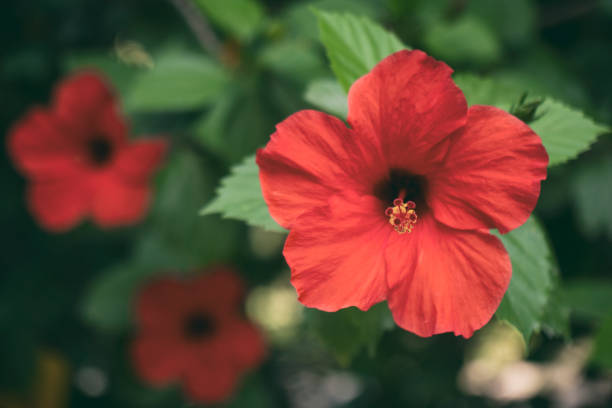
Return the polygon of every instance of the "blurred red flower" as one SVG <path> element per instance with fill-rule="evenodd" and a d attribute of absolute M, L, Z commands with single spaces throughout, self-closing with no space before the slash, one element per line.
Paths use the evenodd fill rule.
<path fill-rule="evenodd" d="M 309 110 L 297 112 L 278 125 L 267 146 L 256 154 L 263 194 L 274 220 L 290 231 L 283 253 L 292 271 L 292 282 L 303 305 L 327 311 L 353 306 L 366 310 L 374 304 L 387 299 L 397 325 L 425 337 L 448 331 L 468 337 L 489 320 L 499 305 L 511 279 L 511 263 L 502 243 L 487 231 L 496 227 L 503 234 L 524 223 L 536 205 L 540 190 L 540 181 L 545 179 L 548 157 L 539 137 L 519 119 L 495 107 L 475 105 L 468 109 L 464 95 L 451 79 L 451 68 L 419 51 L 400 51 L 386 58 L 352 85 L 348 97 L 348 128 L 341 120 L 323 113 Z"/>
<path fill-rule="evenodd" d="M 42 226 L 51 231 L 58 232 L 68 230 L 89 214 L 100 227 L 111 227 L 135 223 L 145 215 L 151 193 L 149 183 L 153 172 L 160 165 L 166 150 L 166 142 L 162 140 L 150 140 L 128 141 L 128 125 L 120 113 L 117 100 L 103 78 L 93 73 L 80 73 L 64 79 L 55 90 L 52 107 L 48 109 L 35 107 L 14 125 L 8 138 L 9 153 L 18 168 L 29 181 L 27 192 L 27 202 L 32 213 Z"/>
<path fill-rule="evenodd" d="M 195 402 L 219 402 L 230 396 L 240 376 L 246 371 L 260 364 L 265 354 L 265 346 L 259 330 L 241 315 L 241 302 L 244 290 L 239 276 L 226 268 L 217 268 L 192 280 L 182 280 L 175 278 L 166 278 L 154 282 L 143 289 L 137 301 L 136 314 L 138 333 L 131 350 L 134 367 L 142 379 L 155 386 L 163 386 L 178 380 L 182 383 L 186 394 Z"/>

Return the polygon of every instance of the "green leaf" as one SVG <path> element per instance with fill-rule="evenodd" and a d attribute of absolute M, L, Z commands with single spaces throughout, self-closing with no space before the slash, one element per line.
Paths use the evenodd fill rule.
<path fill-rule="evenodd" d="M 343 309 L 333 313 L 324 312 L 314 309 L 307 309 L 306 318 L 306 323 L 331 351 L 341 365 L 348 366 L 357 353 L 366 348 L 371 356 L 375 354 L 378 343 L 384 331 L 394 328 L 394 323 L 386 303 L 379 303 L 365 312 L 353 307 Z"/>
<path fill-rule="evenodd" d="M 570 177 L 570 188 L 573 193 L 575 208 L 578 220 L 578 227 L 588 236 L 592 238 L 597 238 L 601 235 L 606 234 L 612 240 L 612 213 L 611 209 L 612 201 L 612 190 L 609 183 L 612 179 L 612 158 L 606 157 L 595 161 L 585 161 L 582 165 L 574 171 Z"/>
<path fill-rule="evenodd" d="M 612 313 L 612 281 L 603 279 L 583 279 L 570 281 L 564 283 L 561 298 L 563 303 L 569 306 L 573 316 L 585 320 L 598 320 L 603 319 L 610 313 Z"/>
<path fill-rule="evenodd" d="M 431 54 L 450 63 L 469 63 L 475 65 L 490 64 L 500 59 L 502 52 L 501 45 L 495 34 L 478 18 L 469 15 L 465 15 L 458 19 L 451 22 L 440 21 L 428 27 L 424 39 L 425 44 Z"/>
<path fill-rule="evenodd" d="M 230 34 L 243 41 L 248 41 L 253 37 L 261 26 L 264 19 L 264 13 L 262 8 L 258 1 L 254 0 L 196 0 L 196 3 L 211 20 L 215 24 Z"/>
<path fill-rule="evenodd" d="M 561 164 L 575 157 L 582 152 L 586 151 L 596 140 L 598 136 L 609 131 L 606 127 L 597 124 L 579 111 L 551 98 L 537 92 L 529 94 L 543 96 L 546 100 L 538 107 L 534 120 L 528 124 L 540 136 L 549 156 L 549 166 Z M 482 78 L 467 74 L 455 75 L 454 80 L 464 93 L 469 105 L 480 104 L 496 106 L 509 112 L 511 106 L 519 100 L 521 94 L 531 91 L 527 86 L 519 81 L 509 79 L 504 81 Z"/>
<path fill-rule="evenodd" d="M 523 51 L 520 59 L 496 71 L 493 77 L 496 81 L 508 82 L 517 84 L 529 91 L 530 95 L 545 96 L 570 104 L 576 107 L 588 106 L 591 102 L 583 86 L 583 78 L 578 77 L 570 71 L 564 61 L 564 57 L 544 47 L 535 47 Z"/>
<path fill-rule="evenodd" d="M 269 80 L 264 90 L 258 89 L 247 84 L 234 84 L 220 97 L 212 108 L 195 122 L 194 131 L 197 141 L 207 149 L 222 157 L 230 163 L 237 163 L 242 161 L 246 155 L 252 154 L 255 149 L 265 144 L 274 129 L 275 122 L 271 104 L 265 98 L 264 93 L 273 93 L 273 83 Z"/>
<path fill-rule="evenodd" d="M 240 164 L 233 167 L 231 173 L 222 180 L 215 199 L 205 206 L 200 213 L 203 215 L 215 213 L 219 213 L 225 218 L 230 218 L 244 221 L 250 225 L 260 227 L 272 231 L 285 232 L 285 229 L 278 225 L 271 217 L 261 191 L 259 179 L 259 169 L 255 162 L 255 156 L 250 156 Z"/>
<path fill-rule="evenodd" d="M 380 61 L 394 52 L 407 48 L 397 37 L 369 19 L 349 14 L 342 14 L 319 11 L 315 11 L 318 21 L 321 41 L 325 47 L 333 71 L 344 90 L 348 90 L 354 81 L 368 72 Z"/>
<path fill-rule="evenodd" d="M 337 116 L 343 119 L 347 118 L 348 112 L 347 95 L 336 80 L 332 79 L 318 79 L 309 83 L 303 98 L 316 107 L 321 109 L 324 111 Z"/>
<path fill-rule="evenodd" d="M 107 52 L 88 52 L 86 53 L 77 53 L 69 55 L 64 61 L 64 69 L 68 71 L 87 70 L 92 69 L 101 72 L 108 77 L 113 86 L 119 91 L 122 96 L 127 96 L 131 87 L 134 77 L 143 72 L 141 69 L 126 65 L 118 60 Z"/>
<path fill-rule="evenodd" d="M 125 102 L 127 111 L 178 111 L 193 110 L 210 104 L 222 95 L 230 80 L 224 68 L 216 62 L 208 57 L 201 55 L 173 52 L 161 56 L 156 62 L 154 68 L 136 77 Z"/>
<path fill-rule="evenodd" d="M 509 287 L 496 313 L 497 317 L 510 323 L 520 331 L 528 342 L 533 332 L 540 329 L 545 307 L 549 300 L 550 292 L 553 286 L 553 276 L 555 272 L 555 264 L 553 255 L 544 232 L 536 220 L 532 215 L 524 225 L 500 237 L 511 258 L 513 273 Z"/>
<path fill-rule="evenodd" d="M 137 289 L 144 281 L 158 273 L 160 269 L 153 267 L 145 268 L 129 263 L 112 267 L 102 272 L 93 282 L 84 297 L 84 302 L 81 309 L 81 313 L 85 321 L 102 331 L 120 331 L 129 328 L 132 321 L 133 298 Z"/>
<path fill-rule="evenodd" d="M 512 84 L 503 83 L 486 77 L 481 77 L 471 74 L 460 73 L 462 74 L 456 74 L 452 77 L 456 84 L 463 92 L 469 105 L 490 105 L 508 111 L 514 102 L 518 101 L 521 95 L 527 90 L 520 86 L 515 86 Z"/>
<path fill-rule="evenodd" d="M 542 330 L 550 336 L 559 336 L 566 340 L 570 340 L 571 336 L 570 321 L 570 307 L 563 302 L 561 296 L 560 283 L 558 277 L 557 278 L 554 287 L 549 296 L 548 302 L 544 309 L 542 320 Z"/>
<path fill-rule="evenodd" d="M 612 310 L 610 313 L 603 321 L 596 334 L 594 344 L 594 348 L 590 359 L 597 364 L 607 369 L 612 370 Z"/>
<path fill-rule="evenodd" d="M 531 128 L 541 137 L 550 159 L 550 166 L 561 164 L 575 157 L 582 152 L 586 151 L 599 135 L 606 133 L 609 129 L 596 123 L 581 112 L 562 103 L 549 98 L 545 100 L 536 113 L 542 116 L 530 123 Z"/>
<path fill-rule="evenodd" d="M 196 155 L 188 151 L 176 151 L 172 160 L 164 171 L 151 212 L 151 227 L 144 235 L 139 243 L 135 257 L 140 265 L 158 265 L 175 269 L 191 269 L 201 267 L 211 262 L 218 262 L 231 259 L 239 230 L 240 224 L 222 220 L 218 217 L 199 217 L 198 212 L 202 204 L 213 197 L 215 181 L 207 169 Z"/>
<path fill-rule="evenodd" d="M 274 72 L 294 81 L 305 82 L 325 74 L 326 68 L 322 59 L 316 51 L 306 43 L 302 41 L 287 40 L 269 44 L 262 49 L 258 56 L 259 63 Z"/>
<path fill-rule="evenodd" d="M 307 1 L 294 2 L 287 7 L 283 16 L 287 30 L 289 35 L 298 38 L 304 38 L 315 43 L 319 41 L 317 22 L 313 17 L 312 13 L 312 9 L 327 11 L 348 13 L 367 16 L 375 21 L 387 12 L 386 5 L 382 2 L 374 2 L 370 0 L 311 0 Z"/>

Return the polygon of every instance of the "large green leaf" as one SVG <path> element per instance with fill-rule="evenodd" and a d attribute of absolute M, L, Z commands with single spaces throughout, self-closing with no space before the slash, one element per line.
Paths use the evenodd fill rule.
<path fill-rule="evenodd" d="M 451 63 L 490 64 L 500 59 L 502 53 L 501 46 L 494 32 L 480 19 L 468 14 L 450 22 L 440 21 L 427 27 L 424 39 L 427 48 L 433 55 Z"/>
<path fill-rule="evenodd" d="M 340 310 L 334 313 L 325 312 L 314 309 L 307 309 L 306 323 L 332 352 L 341 365 L 347 366 L 360 350 L 366 348 L 371 356 L 375 353 L 378 342 L 384 331 L 394 327 L 393 320 L 386 304 L 381 303 L 374 306 L 365 312 L 353 307 Z"/>
<path fill-rule="evenodd" d="M 562 301 L 562 297 L 559 279 L 555 279 L 553 288 L 550 294 L 542 316 L 542 331 L 546 333 L 550 336 L 559 336 L 566 340 L 571 339 L 570 316 L 570 307 Z"/>
<path fill-rule="evenodd" d="M 151 228 L 144 235 L 139 244 L 135 255 L 139 260 L 139 264 L 158 264 L 162 267 L 189 269 L 201 267 L 211 262 L 217 262 L 227 259 L 231 259 L 237 237 L 239 224 L 222 220 L 218 217 L 199 217 L 198 212 L 203 202 L 211 199 L 214 194 L 215 180 L 199 157 L 188 151 L 176 151 L 172 160 L 167 166 L 157 192 L 155 202 L 151 212 Z"/>
<path fill-rule="evenodd" d="M 308 86 L 304 95 L 304 99 L 316 107 L 321 109 L 324 111 L 344 119 L 348 116 L 347 94 L 343 90 L 336 80 L 332 79 L 318 79 L 311 82 Z"/>
<path fill-rule="evenodd" d="M 553 286 L 553 279 L 556 268 L 552 252 L 547 241 L 544 231 L 532 215 L 524 225 L 500 237 L 510 256 L 512 263 L 513 274 L 509 287 L 497 311 L 497 317 L 507 321 L 519 329 L 527 341 L 533 332 L 540 329 L 545 307 L 549 300 L 549 296 Z"/>
<path fill-rule="evenodd" d="M 217 25 L 225 31 L 241 40 L 247 40 L 251 39 L 260 27 L 264 18 L 264 14 L 261 6 L 257 0 L 196 0 L 196 4 L 198 4 L 206 15 Z"/>
<path fill-rule="evenodd" d="M 600 134 L 606 133 L 609 129 L 596 123 L 581 112 L 562 103 L 549 98 L 538 108 L 538 118 L 529 124 L 541 138 L 550 158 L 550 166 L 563 163 L 575 157 L 582 152 L 587 150 Z"/>
<path fill-rule="evenodd" d="M 264 92 L 271 93 L 273 83 L 267 82 L 265 91 L 249 84 L 233 84 L 216 102 L 212 108 L 198 119 L 194 125 L 194 133 L 198 142 L 208 150 L 222 157 L 229 163 L 237 163 L 242 161 L 246 155 L 251 154 L 258 147 L 266 143 L 274 129 L 274 117 L 271 104 L 265 97 Z"/>
<path fill-rule="evenodd" d="M 342 14 L 319 11 L 315 11 L 318 19 L 321 41 L 325 47 L 333 71 L 344 90 L 348 91 L 354 81 L 368 72 L 385 57 L 399 50 L 407 48 L 397 37 L 369 19 L 349 14 Z"/>
<path fill-rule="evenodd" d="M 130 111 L 177 111 L 192 110 L 212 103 L 222 94 L 230 79 L 223 67 L 209 57 L 186 53 L 172 52 L 161 56 L 155 62 L 155 67 L 149 71 L 144 72 L 136 77 L 125 102 L 126 109 Z"/>
<path fill-rule="evenodd" d="M 511 84 L 502 83 L 486 77 L 480 77 L 472 74 L 460 73 L 452 76 L 456 84 L 463 92 L 469 105 L 491 105 L 509 111 L 513 103 L 519 100 L 521 94 L 528 90 L 518 86 L 514 86 Z"/>
<path fill-rule="evenodd" d="M 269 214 L 268 208 L 263 198 L 260 186 L 259 177 L 259 170 L 255 162 L 255 156 L 250 156 L 241 163 L 232 168 L 231 174 L 226 177 L 222 180 L 221 185 L 217 191 L 217 196 L 207 205 L 201 211 L 201 215 L 216 213 L 220 213 L 223 217 L 236 219 L 244 221 L 251 225 L 261 227 L 265 229 L 273 231 L 284 232 L 285 230 L 274 221 Z"/>
<path fill-rule="evenodd" d="M 313 17 L 312 12 L 312 8 L 324 11 L 349 13 L 367 16 L 373 20 L 377 20 L 388 12 L 385 2 L 366 0 L 310 0 L 305 1 L 294 2 L 288 6 L 283 14 L 283 18 L 289 35 L 293 37 L 304 39 L 314 42 L 319 41 L 317 22 Z"/>
<path fill-rule="evenodd" d="M 596 123 L 581 112 L 549 97 L 545 97 L 544 102 L 538 107 L 534 120 L 529 123 L 533 130 L 541 137 L 550 159 L 550 166 L 561 164 L 587 150 L 600 134 L 606 133 L 609 129 Z M 455 75 L 455 81 L 465 94 L 467 100 L 470 105 L 478 104 L 491 105 L 508 110 L 519 101 L 520 95 L 531 90 L 522 82 L 509 80 L 503 81 L 481 78 L 467 74 Z"/>
<path fill-rule="evenodd" d="M 296 82 L 306 82 L 324 74 L 327 70 L 322 57 L 313 46 L 303 41 L 286 40 L 277 42 L 270 43 L 261 50 L 258 56 L 258 62 L 262 65 L 274 72 Z"/>

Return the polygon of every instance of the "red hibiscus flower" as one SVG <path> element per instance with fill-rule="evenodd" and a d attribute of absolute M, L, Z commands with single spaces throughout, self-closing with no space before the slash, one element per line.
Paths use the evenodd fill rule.
<path fill-rule="evenodd" d="M 240 307 L 243 294 L 243 286 L 238 276 L 228 269 L 218 268 L 191 281 L 168 278 L 156 281 L 144 288 L 137 301 L 136 316 L 139 332 L 132 346 L 132 358 L 136 371 L 145 381 L 155 386 L 163 386 L 178 380 L 182 383 L 186 394 L 193 400 L 199 402 L 220 402 L 231 394 L 241 374 L 259 364 L 264 357 L 265 349 L 262 337 L 256 327 L 243 318 Z"/>
<path fill-rule="evenodd" d="M 320 112 L 307 110 L 294 114 L 278 125 L 267 146 L 256 153 L 263 193 L 273 219 L 290 231 L 283 253 L 292 271 L 292 282 L 303 305 L 327 311 L 353 306 L 366 310 L 374 304 L 386 299 L 398 325 L 422 337 L 449 331 L 467 338 L 489 320 L 499 305 L 511 279 L 511 263 L 502 243 L 487 231 L 496 227 L 503 234 L 524 223 L 536 205 L 540 190 L 540 181 L 545 179 L 548 157 L 539 137 L 519 119 L 495 107 L 475 105 L 468 109 L 464 95 L 451 79 L 451 68 L 419 51 L 400 51 L 386 58 L 351 86 L 348 98 L 348 128 L 341 120 Z"/>
<path fill-rule="evenodd" d="M 48 109 L 34 108 L 15 124 L 8 138 L 8 149 L 17 167 L 29 181 L 27 192 L 27 202 L 32 213 L 42 226 L 51 231 L 64 231 L 76 225 L 89 214 L 100 227 L 109 227 L 130 224 L 140 220 L 146 213 L 151 193 L 149 180 L 153 172 L 159 165 L 166 151 L 166 144 L 163 140 L 131 141 L 127 140 L 128 130 L 126 122 L 119 112 L 117 100 L 103 79 L 92 73 L 82 73 L 69 77 L 60 83 L 54 94 L 52 107 Z"/>

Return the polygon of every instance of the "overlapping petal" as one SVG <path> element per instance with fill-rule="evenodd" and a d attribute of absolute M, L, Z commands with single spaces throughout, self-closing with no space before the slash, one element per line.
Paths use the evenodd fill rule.
<path fill-rule="evenodd" d="M 110 100 L 95 112 L 92 112 L 92 122 L 85 138 L 98 137 L 102 136 L 106 140 L 116 149 L 123 147 L 128 142 L 127 138 L 129 130 L 128 122 L 121 113 L 118 105 L 114 100 Z"/>
<path fill-rule="evenodd" d="M 501 241 L 486 231 L 465 231 L 453 229 L 438 222 L 431 215 L 420 218 L 411 234 L 392 235 L 385 251 L 387 281 L 389 286 L 388 303 L 397 324 L 403 328 L 421 336 L 430 336 L 441 333 L 450 332 L 467 337 L 488 322 L 499 305 L 511 279 L 511 265 L 509 257 Z"/>
<path fill-rule="evenodd" d="M 184 294 L 188 287 L 188 283 L 172 278 L 165 278 L 156 280 L 143 288 L 139 294 L 135 306 L 135 316 L 141 329 L 146 331 L 151 330 L 167 333 L 178 327 L 182 327 L 182 319 L 187 305 Z"/>
<path fill-rule="evenodd" d="M 8 149 L 18 168 L 30 177 L 38 181 L 54 179 L 65 177 L 70 177 L 78 173 L 79 169 L 76 165 L 79 153 L 70 137 L 61 123 L 49 112 L 36 107 L 30 111 L 20 121 L 15 124 L 8 137 Z"/>
<path fill-rule="evenodd" d="M 384 249 L 388 236 L 394 230 L 385 222 L 382 205 L 379 200 L 371 196 L 346 196 L 336 195 L 329 200 L 329 205 L 312 209 L 297 219 L 285 243 L 284 255 L 292 273 L 291 282 L 296 289 L 301 303 L 307 306 L 326 311 L 332 311 L 351 306 L 366 310 L 374 304 L 385 299 L 387 289 L 384 276 Z"/>
<path fill-rule="evenodd" d="M 219 402 L 223 400 L 232 393 L 238 379 L 239 373 L 229 365 L 222 362 L 219 364 L 210 365 L 203 369 L 202 362 L 194 360 L 186 372 L 184 386 L 185 391 L 194 401 L 207 402 L 211 403 L 215 402 Z"/>
<path fill-rule="evenodd" d="M 391 168 L 401 168 L 417 174 L 424 174 L 428 165 L 432 164 L 432 148 L 466 123 L 467 105 L 462 92 L 454 83 L 451 78 L 452 69 L 442 62 L 438 61 L 417 50 L 396 52 L 380 62 L 368 73 L 355 82 L 350 89 L 348 99 L 348 122 L 361 139 L 378 139 Z"/>
<path fill-rule="evenodd" d="M 240 305 L 243 299 L 245 290 L 243 282 L 236 274 L 225 268 L 219 267 L 214 270 L 204 279 L 196 280 L 190 286 L 193 298 L 197 300 L 197 303 L 217 312 L 236 315 L 239 311 Z"/>
<path fill-rule="evenodd" d="M 133 142 L 119 150 L 113 164 L 113 170 L 117 172 L 118 176 L 130 184 L 147 183 L 154 171 L 157 169 L 164 158 L 167 150 L 167 144 L 164 140 L 159 139 L 155 140 L 138 140 Z"/>
<path fill-rule="evenodd" d="M 277 125 L 277 130 L 265 148 L 258 151 L 257 160 L 260 170 L 260 180 L 263 194 L 273 218 L 281 225 L 287 228 L 291 228 L 296 219 L 307 210 L 325 205 L 330 196 L 344 190 L 363 192 L 385 171 L 385 166 L 380 155 L 376 153 L 380 148 L 367 140 L 359 137 L 340 120 L 324 113 L 306 110 L 292 115 L 284 121 Z"/>
<path fill-rule="evenodd" d="M 130 185 L 104 174 L 97 178 L 94 184 L 95 187 L 91 210 L 93 219 L 102 227 L 114 227 L 122 225 L 129 225 L 138 222 L 145 216 L 147 208 L 149 204 L 151 193 L 150 188 L 145 184 Z"/>
<path fill-rule="evenodd" d="M 246 321 L 240 320 L 233 320 L 227 325 L 225 336 L 223 339 L 224 344 L 232 350 L 231 356 L 236 367 L 241 370 L 250 369 L 260 364 L 266 354 L 265 343 L 259 330 L 252 324 Z"/>
<path fill-rule="evenodd" d="M 109 87 L 100 76 L 92 72 L 83 72 L 71 76 L 61 82 L 57 87 L 54 94 L 54 111 L 59 119 L 70 125 L 72 131 L 82 136 L 86 136 L 89 129 L 97 124 L 100 112 L 105 110 L 109 105 L 113 106 L 115 103 L 115 98 Z"/>
<path fill-rule="evenodd" d="M 56 181 L 40 182 L 34 182 L 28 187 L 27 198 L 29 209 L 39 222 L 42 225 L 49 230 L 55 232 L 60 232 L 68 230 L 78 224 L 87 214 L 89 210 L 90 194 L 89 190 L 83 180 L 78 178 L 72 179 L 61 179 Z"/>
<path fill-rule="evenodd" d="M 488 106 L 474 106 L 469 109 L 467 125 L 453 137 L 453 141 L 444 162 L 444 168 L 429 175 L 429 204 L 433 209 L 436 219 L 448 225 L 459 229 L 496 228 L 503 234 L 523 224 L 535 207 L 540 193 L 540 183 L 546 176 L 548 157 L 540 139 L 530 128 L 517 118 L 497 108 Z"/>
<path fill-rule="evenodd" d="M 176 337 L 162 333 L 157 333 L 153 336 L 145 332 L 145 333 L 135 340 L 130 350 L 133 364 L 136 371 L 141 378 L 154 385 L 159 386 L 167 385 L 180 377 L 183 373 L 191 360 L 191 356 L 181 347 L 179 342 Z"/>

